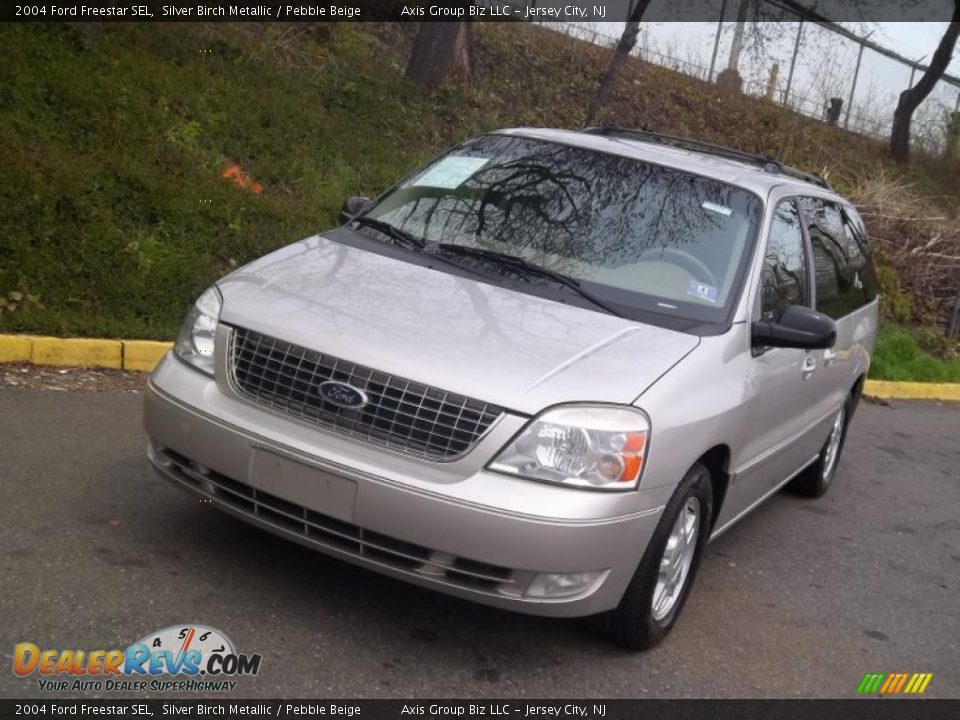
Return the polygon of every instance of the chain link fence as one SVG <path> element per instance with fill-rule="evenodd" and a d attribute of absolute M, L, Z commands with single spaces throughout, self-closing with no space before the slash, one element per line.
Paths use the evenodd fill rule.
<path fill-rule="evenodd" d="M 737 23 L 737 0 L 717 0 L 720 4 L 716 23 L 644 23 L 633 54 L 646 61 L 711 82 L 735 69 L 742 92 L 768 99 L 809 117 L 832 122 L 853 132 L 885 141 L 890 135 L 895 107 L 902 91 L 912 86 L 926 70 L 920 59 L 907 58 L 871 40 L 872 31 L 857 34 L 838 24 L 805 20 L 783 21 L 784 9 L 773 0 L 761 0 L 759 5 L 753 4 L 750 20 Z M 960 78 L 947 74 L 915 112 L 912 127 L 912 142 L 928 155 L 942 155 L 948 146 L 949 127 L 960 128 Z M 554 22 L 538 21 L 539 25 L 591 43 L 613 48 L 623 28 L 623 23 Z"/>

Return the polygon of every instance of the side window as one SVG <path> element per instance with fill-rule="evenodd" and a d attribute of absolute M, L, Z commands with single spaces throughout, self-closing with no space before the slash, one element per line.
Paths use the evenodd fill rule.
<path fill-rule="evenodd" d="M 867 259 L 855 234 L 856 227 L 851 222 L 846 222 L 839 206 L 831 202 L 816 198 L 803 198 L 801 203 L 808 229 L 812 251 L 816 291 L 816 309 L 835 320 L 846 316 L 868 301 L 863 277 Z"/>
<path fill-rule="evenodd" d="M 784 201 L 776 209 L 770 231 L 764 258 L 761 309 L 762 318 L 777 320 L 788 305 L 808 305 L 807 268 L 802 231 L 797 207 L 793 201 Z"/>
<path fill-rule="evenodd" d="M 851 207 L 842 207 L 841 212 L 844 225 L 844 233 L 851 257 L 851 267 L 854 273 L 853 280 L 853 287 L 861 292 L 860 305 L 866 304 L 873 301 L 877 297 L 878 291 L 878 283 L 873 259 L 864 224 L 856 210 Z"/>

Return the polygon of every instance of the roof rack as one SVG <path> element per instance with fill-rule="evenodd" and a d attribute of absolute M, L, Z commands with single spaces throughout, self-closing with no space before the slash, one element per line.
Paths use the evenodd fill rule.
<path fill-rule="evenodd" d="M 833 189 L 829 182 L 819 174 L 808 172 L 786 165 L 771 157 L 754 154 L 694 139 L 640 129 L 633 129 L 614 126 L 585 127 L 581 132 L 588 134 L 628 138 L 685 148 L 737 161 L 756 165 L 766 172 L 784 175 L 808 182 L 832 191 Z"/>

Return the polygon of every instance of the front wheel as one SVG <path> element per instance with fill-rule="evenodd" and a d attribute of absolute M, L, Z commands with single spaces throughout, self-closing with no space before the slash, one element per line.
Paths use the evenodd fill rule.
<path fill-rule="evenodd" d="M 698 462 L 687 473 L 667 505 L 634 576 L 617 608 L 596 617 L 595 621 L 599 629 L 614 642 L 632 649 L 645 650 L 655 646 L 667 635 L 675 622 L 689 594 L 710 529 L 712 513 L 712 490 L 709 471 Z"/>

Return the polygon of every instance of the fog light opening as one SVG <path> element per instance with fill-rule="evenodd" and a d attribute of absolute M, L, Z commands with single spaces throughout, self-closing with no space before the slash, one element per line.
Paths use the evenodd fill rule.
<path fill-rule="evenodd" d="M 534 579 L 526 591 L 525 596 L 532 598 L 540 598 L 547 599 L 566 598 L 587 593 L 594 590 L 606 577 L 609 570 L 571 573 L 539 573 Z"/>
<path fill-rule="evenodd" d="M 158 466 L 164 469 L 169 469 L 173 463 L 168 458 L 164 456 L 163 452 L 165 448 L 161 445 L 156 445 L 150 442 L 147 447 L 147 453 L 148 459 Z"/>

